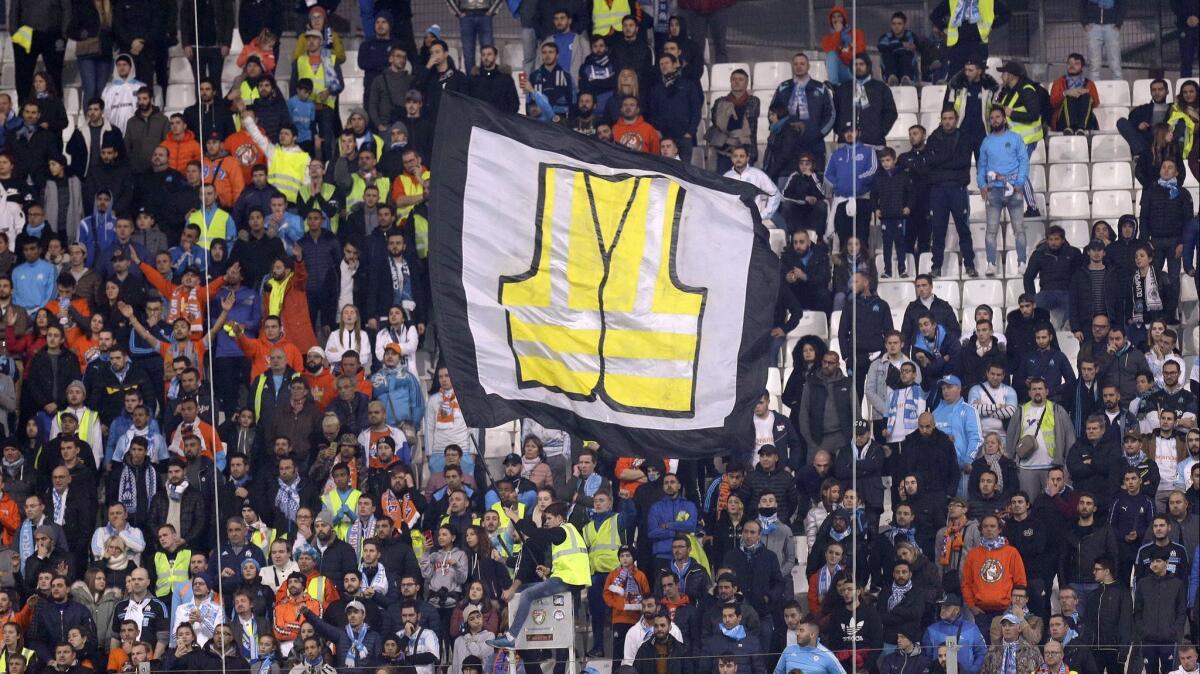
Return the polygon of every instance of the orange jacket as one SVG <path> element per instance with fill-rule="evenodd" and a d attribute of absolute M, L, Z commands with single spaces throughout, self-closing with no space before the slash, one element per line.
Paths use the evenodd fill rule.
<path fill-rule="evenodd" d="M 169 150 L 169 163 L 170 167 L 181 173 L 186 175 L 186 168 L 189 162 L 200 160 L 202 155 L 200 145 L 191 130 L 186 130 L 182 139 L 176 140 L 170 132 L 159 145 Z"/>
<path fill-rule="evenodd" d="M 631 149 L 638 149 L 649 154 L 658 155 L 660 151 L 661 134 L 640 115 L 631 124 L 621 118 L 612 127 L 614 141 Z"/>
<path fill-rule="evenodd" d="M 239 346 L 251 363 L 251 370 L 250 381 L 253 381 L 269 367 L 268 358 L 270 351 L 277 347 L 282 348 L 286 355 L 288 365 L 295 371 L 300 372 L 304 371 L 304 361 L 303 357 L 295 345 L 291 343 L 286 335 L 281 337 L 279 341 L 271 343 L 260 330 L 259 337 L 252 339 L 244 335 L 239 336 L 237 340 Z"/>
<path fill-rule="evenodd" d="M 82 297 L 76 297 L 71 299 L 70 306 L 72 308 L 82 316 L 90 318 L 92 312 L 87 300 Z M 59 299 L 56 297 L 45 305 L 46 310 L 53 316 L 57 317 L 61 308 Z"/>
<path fill-rule="evenodd" d="M 286 584 L 279 588 L 285 592 L 285 596 L 276 600 L 274 611 L 274 630 L 276 640 L 281 642 L 288 641 L 293 641 L 298 637 L 301 625 L 307 621 L 302 614 L 302 609 L 307 608 L 314 613 L 320 613 L 321 607 L 319 603 L 305 593 L 296 598 L 286 594 Z"/>
<path fill-rule="evenodd" d="M 66 341 L 68 348 L 76 354 L 79 361 L 81 372 L 86 371 L 89 360 L 89 355 L 95 355 L 91 353 L 99 347 L 96 339 L 90 335 L 86 335 L 77 326 L 69 327 L 66 333 Z"/>
<path fill-rule="evenodd" d="M 219 277 L 205 286 L 198 286 L 190 290 L 183 286 L 175 284 L 164 277 L 152 266 L 145 262 L 140 262 L 139 267 L 146 279 L 168 302 L 166 321 L 170 323 L 181 317 L 188 318 L 192 334 L 203 334 L 205 330 L 205 317 L 210 295 L 218 291 L 224 284 L 224 277 Z"/>
<path fill-rule="evenodd" d="M 323 368 L 320 372 L 313 374 L 302 368 L 296 368 L 308 383 L 318 406 L 323 411 L 333 401 L 336 395 L 336 387 L 334 378 L 328 367 Z M 316 395 L 319 388 L 320 396 Z"/>
<path fill-rule="evenodd" d="M 241 130 L 227 137 L 224 143 L 224 148 L 235 160 L 241 168 L 243 176 L 243 184 L 250 184 L 252 179 L 252 172 L 253 166 L 259 164 L 266 165 L 267 161 L 265 156 L 245 130 Z"/>
<path fill-rule="evenodd" d="M 603 591 L 604 600 L 611 610 L 611 622 L 615 625 L 633 625 L 641 619 L 640 607 L 636 610 L 626 610 L 625 603 L 635 603 L 635 600 L 626 593 L 618 594 L 609 589 L 621 574 L 622 568 L 618 567 L 610 572 L 606 578 Z M 650 591 L 649 584 L 645 575 L 642 571 L 635 568 L 633 574 L 633 578 L 640 591 L 640 596 L 647 596 Z M 640 597 L 636 602 L 640 602 Z"/>
<path fill-rule="evenodd" d="M 831 32 L 822 37 L 820 44 L 820 51 L 825 52 L 837 52 L 841 61 L 847 65 L 852 65 L 855 55 L 867 51 L 865 36 L 862 30 L 855 28 L 851 30 L 852 44 L 842 45 L 842 34 L 838 32 Z M 842 18 L 844 27 L 848 27 L 850 23 L 848 14 L 842 6 L 834 6 L 829 11 L 827 16 L 831 29 L 833 16 L 840 14 Z"/>
<path fill-rule="evenodd" d="M 246 182 L 244 175 L 238 162 L 233 156 L 227 154 L 214 161 L 206 158 L 202 162 L 202 179 L 205 184 L 214 184 L 216 192 L 217 200 L 220 206 L 227 211 L 232 209 L 245 186 Z"/>
<path fill-rule="evenodd" d="M 962 596 L 966 606 L 979 608 L 989 612 L 1002 611 L 1010 606 L 1012 588 L 1016 585 L 1026 586 L 1027 579 L 1022 557 L 1015 547 L 1007 543 L 997 550 L 989 550 L 982 545 L 973 548 L 967 555 L 962 568 Z"/>
<path fill-rule="evenodd" d="M 5 492 L 0 498 L 0 543 L 4 546 L 10 546 L 22 522 L 22 515 L 21 511 L 13 499 Z"/>
<path fill-rule="evenodd" d="M 284 333 L 302 354 L 318 344 L 310 318 L 306 288 L 307 272 L 303 261 L 297 261 L 295 265 L 293 275 L 286 288 L 279 317 L 283 321 Z M 262 301 L 264 321 L 268 316 L 272 289 L 269 280 L 263 285 L 264 289 Z M 300 367 L 295 368 L 298 372 L 304 368 L 301 361 Z"/>
<path fill-rule="evenodd" d="M 1050 100 L 1052 109 L 1052 115 L 1050 121 L 1051 126 L 1057 126 L 1059 118 L 1063 111 L 1063 104 L 1066 98 L 1065 93 L 1067 90 L 1066 79 L 1065 76 L 1059 78 L 1054 81 L 1050 90 Z M 1095 108 L 1100 105 L 1100 101 L 1097 88 L 1092 80 L 1088 79 L 1085 82 L 1091 101 L 1091 107 Z M 1087 120 L 1077 120 L 1085 122 Z"/>

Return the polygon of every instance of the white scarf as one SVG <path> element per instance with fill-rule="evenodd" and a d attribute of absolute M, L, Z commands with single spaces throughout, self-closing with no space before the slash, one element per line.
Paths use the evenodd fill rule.
<path fill-rule="evenodd" d="M 389 583 L 385 566 L 381 563 L 377 563 L 374 576 L 369 581 L 366 576 L 365 567 L 360 567 L 360 578 L 363 586 L 375 588 L 378 595 L 386 595 L 389 589 Z"/>

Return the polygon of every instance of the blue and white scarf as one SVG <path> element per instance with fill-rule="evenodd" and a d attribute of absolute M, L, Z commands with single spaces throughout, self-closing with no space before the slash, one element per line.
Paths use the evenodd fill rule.
<path fill-rule="evenodd" d="M 355 667 L 358 659 L 367 659 L 369 654 L 365 646 L 365 639 L 368 633 L 368 626 L 364 623 L 360 628 L 359 633 L 356 635 L 351 625 L 347 624 L 345 629 L 350 642 L 350 646 L 345 654 L 345 666 L 349 668 Z"/>
<path fill-rule="evenodd" d="M 1176 200 L 1179 196 L 1180 192 L 1177 178 L 1165 179 L 1160 178 L 1156 183 L 1168 191 L 1169 200 Z"/>
<path fill-rule="evenodd" d="M 760 515 L 758 518 L 762 531 L 762 535 L 770 535 L 776 531 L 779 525 L 779 520 L 778 513 L 769 517 Z"/>
<path fill-rule="evenodd" d="M 744 626 L 740 624 L 731 629 L 725 627 L 722 622 L 719 626 L 722 633 L 727 637 L 735 641 L 743 641 L 746 637 L 746 632 Z"/>
<path fill-rule="evenodd" d="M 794 79 L 792 95 L 789 101 L 789 116 L 802 121 L 807 121 L 810 117 L 807 92 L 806 86 L 810 78 L 805 78 L 803 81 Z"/>
<path fill-rule="evenodd" d="M 914 586 L 911 580 L 903 585 L 899 585 L 893 584 L 891 593 L 887 601 L 888 610 L 893 611 L 899 603 L 901 603 L 907 594 Z"/>
<path fill-rule="evenodd" d="M 842 564 L 836 564 L 832 570 L 826 565 L 822 567 L 818 574 L 818 593 L 823 596 L 828 590 L 831 585 L 833 577 L 843 569 Z"/>
<path fill-rule="evenodd" d="M 298 477 L 293 484 L 287 484 L 282 479 L 278 479 L 279 486 L 274 505 L 281 511 L 289 522 L 294 522 L 298 508 L 300 504 L 300 500 L 298 491 L 300 481 Z"/>
<path fill-rule="evenodd" d="M 982 547 L 990 551 L 994 551 L 1004 547 L 1007 543 L 1005 536 L 998 536 L 993 539 L 983 538 L 980 543 Z"/>
<path fill-rule="evenodd" d="M 978 5 L 978 0 L 962 0 L 957 8 L 958 10 L 951 21 L 952 25 L 958 27 L 963 25 L 963 23 L 978 23 L 980 19 L 980 13 Z"/>

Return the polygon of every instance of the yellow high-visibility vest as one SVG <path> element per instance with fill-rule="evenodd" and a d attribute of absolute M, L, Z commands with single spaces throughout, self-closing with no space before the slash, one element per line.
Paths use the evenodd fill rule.
<path fill-rule="evenodd" d="M 994 0 L 976 0 L 980 16 L 979 21 L 976 25 L 982 42 L 987 45 L 995 16 L 994 5 Z M 959 41 L 959 27 L 952 24 L 957 13 L 959 5 L 963 0 L 949 0 L 949 21 L 946 31 L 946 46 L 954 46 Z"/>
<path fill-rule="evenodd" d="M 256 422 L 262 419 L 261 413 L 262 409 L 262 396 L 266 386 L 267 378 L 273 376 L 270 369 L 259 376 L 255 386 L 253 401 Z M 300 376 L 300 373 L 294 373 L 289 377 L 285 377 L 284 389 L 289 385 L 290 380 Z"/>
<path fill-rule="evenodd" d="M 310 184 L 306 179 L 300 187 L 297 196 L 297 200 L 308 201 L 313 197 L 311 190 Z M 336 187 L 328 182 L 323 182 L 320 195 L 325 201 L 331 201 L 336 191 Z M 338 232 L 339 224 L 340 212 L 329 218 L 331 231 L 336 234 Z"/>
<path fill-rule="evenodd" d="M 352 210 L 354 206 L 363 201 L 363 194 L 367 186 L 367 182 L 357 173 L 352 174 L 351 188 L 346 200 L 346 211 Z M 385 176 L 381 175 L 375 179 L 373 183 L 378 189 L 381 196 L 385 200 L 390 191 L 391 181 Z"/>
<path fill-rule="evenodd" d="M 318 100 L 317 94 L 326 90 L 325 72 L 322 63 L 318 63 L 315 67 L 310 63 L 308 55 L 304 54 L 296 62 L 297 80 L 306 78 L 311 80 L 313 85 L 312 100 L 318 105 L 324 105 L 329 108 L 336 108 L 337 97 L 331 95 L 324 104 Z"/>
<path fill-rule="evenodd" d="M 210 248 L 211 242 L 215 239 L 220 239 L 228 241 L 233 231 L 233 225 L 230 215 L 222 209 L 216 208 L 210 220 L 206 218 L 203 207 L 193 211 L 186 222 L 197 225 L 200 230 L 200 237 L 196 244 L 206 250 Z"/>
<path fill-rule="evenodd" d="M 552 576 L 559 579 L 566 584 L 577 586 L 588 586 L 591 581 L 591 569 L 587 550 L 583 543 L 583 538 L 572 524 L 564 523 L 561 527 L 566 533 L 566 538 L 563 543 L 553 545 L 551 550 L 552 556 Z"/>
<path fill-rule="evenodd" d="M 34 661 L 36 654 L 32 649 L 22 647 L 21 652 L 25 659 L 27 667 L 26 671 L 30 671 L 29 667 Z M 0 648 L 0 672 L 8 672 L 7 650 L 1 647 Z"/>
<path fill-rule="evenodd" d="M 607 178 L 580 170 L 542 165 L 542 195 L 538 210 L 539 244 L 529 271 L 501 279 L 500 300 L 505 309 L 521 386 L 540 386 L 575 396 L 603 396 L 613 404 L 670 415 L 689 414 L 694 410 L 695 371 L 698 354 L 700 317 L 706 291 L 679 285 L 674 265 L 680 184 L 666 177 Z"/>
<path fill-rule="evenodd" d="M 1179 108 L 1179 104 L 1176 103 L 1171 106 L 1167 124 L 1174 131 L 1178 123 L 1182 121 L 1184 125 L 1183 148 L 1183 157 L 1190 157 L 1193 144 L 1195 140 L 1196 124 L 1189 115 L 1184 112 Z"/>
<path fill-rule="evenodd" d="M 77 417 L 78 424 L 77 437 L 86 442 L 90 435 L 90 431 L 93 425 L 99 423 L 98 412 L 84 407 L 84 411 L 80 414 L 71 413 Z M 63 413 L 71 410 L 62 410 L 55 416 L 60 428 L 62 428 L 62 422 L 61 417 Z"/>
<path fill-rule="evenodd" d="M 417 196 L 424 193 L 424 189 L 421 182 L 413 179 L 408 173 L 403 173 L 398 177 L 403 187 L 404 196 Z M 397 217 L 401 219 L 407 217 L 416 205 L 409 205 L 407 206 L 397 206 Z M 430 171 L 424 170 L 421 177 L 425 181 L 430 181 Z"/>
<path fill-rule="evenodd" d="M 175 588 L 188 582 L 188 577 L 191 554 L 187 549 L 180 549 L 173 562 L 169 562 L 165 553 L 159 552 L 154 555 L 154 560 L 156 576 L 155 595 L 161 599 L 169 598 Z"/>
<path fill-rule="evenodd" d="M 622 544 L 620 529 L 618 525 L 618 516 L 614 514 L 603 522 L 598 530 L 594 521 L 589 521 L 582 533 L 585 542 L 588 548 L 589 559 L 593 573 L 607 573 L 619 567 L 618 551 Z"/>
<path fill-rule="evenodd" d="M 489 509 L 497 514 L 500 522 L 499 529 L 501 531 L 506 530 L 512 521 L 504 510 L 502 503 L 497 502 Z M 519 501 L 517 505 L 519 518 L 522 519 L 526 516 L 526 504 Z M 519 540 L 514 539 L 511 551 L 511 554 L 515 554 L 521 551 L 522 545 Z"/>
<path fill-rule="evenodd" d="M 298 194 L 307 174 L 308 168 L 311 158 L 309 154 L 295 145 L 287 149 L 277 144 L 268 163 L 268 182 L 279 190 L 288 199 L 289 203 L 295 203 Z"/>
<path fill-rule="evenodd" d="M 256 86 L 251 86 L 245 79 L 241 83 L 239 88 L 241 97 L 247 106 L 251 105 L 252 103 L 260 98 L 260 94 Z M 235 114 L 235 119 L 240 120 L 240 116 Z"/>
<path fill-rule="evenodd" d="M 622 18 L 633 13 L 628 0 L 612 0 L 611 8 L 605 0 L 593 0 L 592 20 L 593 24 L 592 34 L 605 36 L 622 30 Z"/>
<path fill-rule="evenodd" d="M 344 502 L 335 487 L 322 496 L 321 501 L 328 510 L 331 518 L 336 518 L 337 514 L 344 505 L 351 513 L 355 513 L 361 491 L 352 488 Z M 344 521 L 332 526 L 339 539 L 345 540 L 351 524 L 349 521 Z"/>
<path fill-rule="evenodd" d="M 1008 120 L 1010 129 L 1021 136 L 1026 145 L 1031 145 L 1042 140 L 1045 136 L 1041 119 L 1028 123 L 1021 123 L 1016 121 L 1010 116 Z M 1019 101 L 1019 90 L 1014 90 L 1009 93 L 1007 97 L 1003 97 L 997 101 L 998 105 L 1011 108 L 1015 112 L 1027 112 L 1027 108 L 1023 105 L 1017 105 Z M 1020 89 L 1031 89 L 1031 95 L 1037 96 L 1037 91 L 1033 84 L 1027 82 L 1019 86 Z"/>

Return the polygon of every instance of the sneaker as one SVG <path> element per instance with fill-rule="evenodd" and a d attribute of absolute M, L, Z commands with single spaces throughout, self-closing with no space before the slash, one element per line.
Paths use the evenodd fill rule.
<path fill-rule="evenodd" d="M 975 267 L 966 267 L 966 275 L 973 279 L 978 278 L 979 274 Z"/>
<path fill-rule="evenodd" d="M 905 270 L 901 270 L 898 275 L 898 278 L 905 279 L 910 278 L 910 274 Z"/>
<path fill-rule="evenodd" d="M 1041 216 L 1040 210 L 1035 206 L 1030 206 L 1025 210 L 1024 217 L 1028 219 L 1029 218 L 1040 218 Z"/>
<path fill-rule="evenodd" d="M 992 277 L 996 276 L 997 272 L 997 266 L 994 264 L 988 263 L 986 269 L 985 273 L 987 277 Z"/>
<path fill-rule="evenodd" d="M 884 271 L 884 272 L 880 274 L 880 279 L 890 279 L 892 276 L 890 272 L 886 271 Z"/>
<path fill-rule="evenodd" d="M 942 273 L 940 268 L 931 268 L 929 274 L 932 278 L 936 279 L 940 277 Z"/>
<path fill-rule="evenodd" d="M 604 649 L 601 647 L 597 647 L 588 651 L 585 655 L 589 658 L 600 658 L 604 657 Z"/>
<path fill-rule="evenodd" d="M 1019 276 L 1023 276 L 1026 270 L 1027 264 L 1026 262 L 1021 262 L 1018 266 L 1017 273 Z"/>
<path fill-rule="evenodd" d="M 899 81 L 895 75 L 890 75 L 887 80 L 887 86 L 893 87 L 898 85 Z"/>
<path fill-rule="evenodd" d="M 487 640 L 486 643 L 493 648 L 508 649 L 513 649 L 515 646 L 515 642 L 506 636 L 502 636 L 494 639 Z"/>

